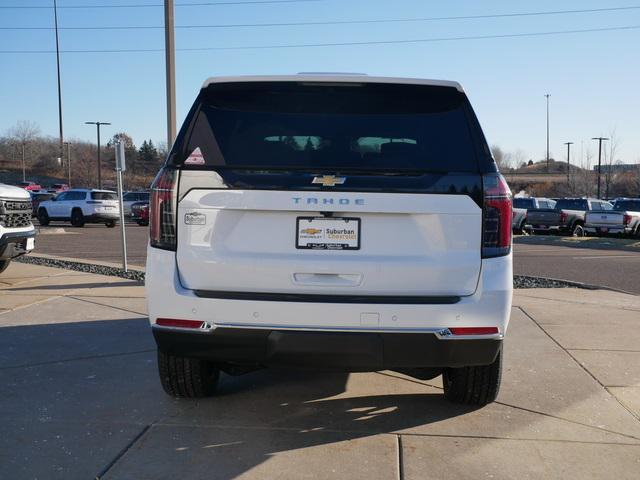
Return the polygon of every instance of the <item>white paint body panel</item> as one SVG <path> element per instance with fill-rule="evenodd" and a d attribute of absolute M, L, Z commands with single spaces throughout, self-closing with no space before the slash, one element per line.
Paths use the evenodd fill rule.
<path fill-rule="evenodd" d="M 224 190 L 192 190 L 178 203 L 178 237 L 177 264 L 181 284 L 187 289 L 304 294 L 407 295 L 441 296 L 448 295 L 470 296 L 476 291 L 481 269 L 480 245 L 482 211 L 468 196 L 458 195 L 333 192 L 309 192 Z M 296 249 L 296 218 L 302 216 L 319 216 L 324 209 L 334 211 L 336 216 L 361 218 L 361 250 L 310 250 Z M 204 218 L 204 225 L 187 225 L 185 217 L 195 215 Z"/>
<path fill-rule="evenodd" d="M 176 253 L 149 247 L 147 255 L 146 288 L 150 323 L 154 324 L 158 317 L 206 321 L 215 328 L 221 327 L 340 331 L 411 332 L 453 327 L 498 326 L 501 335 L 506 334 L 511 306 L 513 284 L 511 255 L 483 260 L 478 288 L 472 295 L 464 297 L 457 304 L 399 305 L 311 303 L 209 299 L 197 297 L 192 290 L 184 287 L 180 282 L 176 265 Z M 378 325 L 368 324 L 373 314 L 378 316 Z"/>

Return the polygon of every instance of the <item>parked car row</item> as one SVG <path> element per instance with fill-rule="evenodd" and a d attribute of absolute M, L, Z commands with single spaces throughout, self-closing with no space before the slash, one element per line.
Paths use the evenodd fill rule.
<path fill-rule="evenodd" d="M 73 226 L 80 227 L 87 223 L 103 223 L 110 228 L 114 227 L 119 219 L 119 204 L 116 192 L 110 190 L 88 189 L 68 189 L 57 194 L 45 191 L 30 191 L 32 203 L 32 216 L 37 217 L 41 225 L 46 226 L 52 221 L 70 222 Z M 149 192 L 126 192 L 123 196 L 123 207 L 126 217 L 143 226 L 148 225 L 148 216 Z M 136 206 L 135 213 L 131 207 Z"/>
<path fill-rule="evenodd" d="M 512 225 L 514 231 L 521 233 L 552 233 L 577 236 L 583 236 L 587 234 L 601 235 L 618 234 L 640 236 L 640 198 L 623 198 L 610 202 L 605 200 L 590 198 L 570 198 L 552 199 L 528 197 L 526 198 L 514 198 L 513 218 Z"/>

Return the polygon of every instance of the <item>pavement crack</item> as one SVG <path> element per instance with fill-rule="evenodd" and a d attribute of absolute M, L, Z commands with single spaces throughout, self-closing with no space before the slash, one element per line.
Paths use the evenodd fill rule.
<path fill-rule="evenodd" d="M 144 313 L 133 310 L 128 309 L 111 305 L 106 305 L 102 303 L 89 300 L 84 298 L 80 298 L 80 296 L 70 295 L 65 295 L 65 298 L 69 298 L 77 301 L 89 303 L 91 304 L 114 309 L 143 316 L 144 317 L 148 317 L 147 313 Z"/>
<path fill-rule="evenodd" d="M 140 354 L 145 353 L 154 352 L 156 349 L 149 349 L 137 351 L 108 354 L 77 357 L 69 358 L 29 364 L 0 367 L 0 371 L 14 369 L 36 367 L 68 362 L 89 360 L 96 359 Z"/>
<path fill-rule="evenodd" d="M 95 480 L 99 480 L 103 479 L 108 472 L 134 445 L 136 443 L 147 433 L 153 424 L 149 424 L 144 426 L 140 432 L 117 454 L 100 472 L 96 475 Z"/>
<path fill-rule="evenodd" d="M 500 405 L 533 414 L 539 415 L 561 421 L 588 428 L 593 429 L 611 434 L 618 435 L 635 440 L 640 440 L 640 438 L 635 436 L 600 427 L 561 417 L 551 414 L 499 401 L 495 401 L 494 403 Z M 404 377 L 388 373 L 380 372 L 375 372 L 378 374 L 405 381 L 442 390 L 442 387 L 438 386 L 418 380 Z M 615 398 L 609 391 L 608 393 Z M 620 403 L 620 400 L 615 399 Z"/>
<path fill-rule="evenodd" d="M 585 305 L 595 307 L 606 307 L 608 306 L 597 303 L 579 301 L 567 299 L 557 299 L 525 294 L 526 293 L 517 292 L 518 295 L 525 298 L 541 300 L 552 302 L 563 303 L 567 303 L 581 305 Z M 621 310 L 637 312 L 640 311 L 640 308 L 620 306 L 614 307 Z M 639 295 L 624 293 L 630 295 L 637 297 Z M 515 308 L 523 308 L 519 306 L 514 305 Z"/>
<path fill-rule="evenodd" d="M 627 412 L 636 420 L 640 422 L 640 416 L 630 409 L 608 390 L 606 386 L 591 372 L 567 349 L 544 329 L 544 327 L 539 323 L 522 307 L 517 308 L 528 318 L 550 339 L 560 348 L 584 371 L 599 385 Z"/>

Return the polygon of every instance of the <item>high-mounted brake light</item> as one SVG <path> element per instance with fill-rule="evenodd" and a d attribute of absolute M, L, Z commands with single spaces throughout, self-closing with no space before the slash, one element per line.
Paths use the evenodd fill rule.
<path fill-rule="evenodd" d="M 164 167 L 160 170 L 153 183 L 151 188 L 150 209 L 150 245 L 153 247 L 168 250 L 176 250 L 176 225 L 177 217 L 176 213 L 177 205 L 177 184 L 178 174 L 177 170 Z"/>
<path fill-rule="evenodd" d="M 484 205 L 483 211 L 482 254 L 482 258 L 488 258 L 502 256 L 509 254 L 511 249 L 512 231 L 512 199 L 511 192 L 504 178 L 498 173 L 489 174 L 483 175 Z"/>

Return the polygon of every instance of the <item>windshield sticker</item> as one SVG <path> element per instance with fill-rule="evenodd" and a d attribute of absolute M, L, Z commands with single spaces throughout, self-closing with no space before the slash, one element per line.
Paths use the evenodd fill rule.
<path fill-rule="evenodd" d="M 195 165 L 201 165 L 205 164 L 205 161 L 202 153 L 199 147 L 197 147 L 189 156 L 185 161 L 184 163 L 186 164 Z"/>

